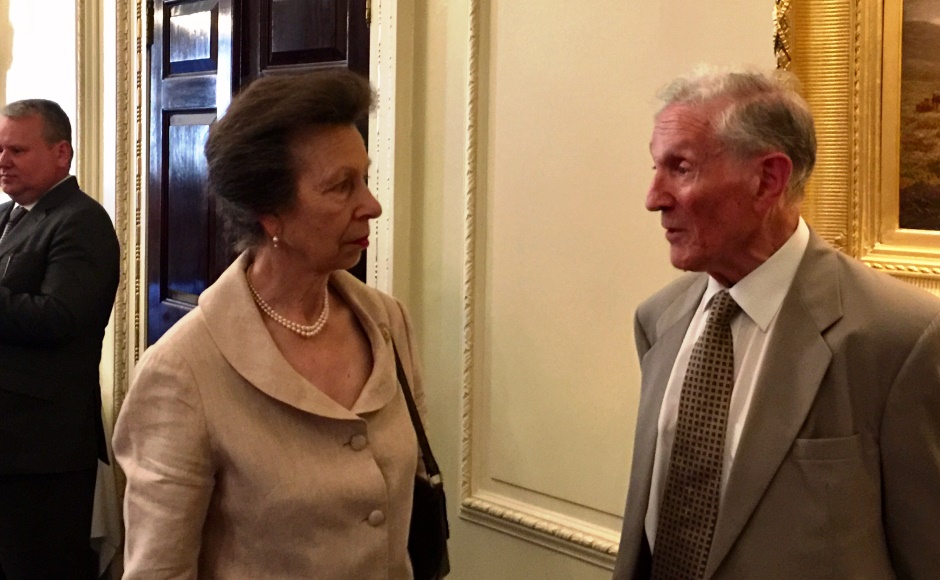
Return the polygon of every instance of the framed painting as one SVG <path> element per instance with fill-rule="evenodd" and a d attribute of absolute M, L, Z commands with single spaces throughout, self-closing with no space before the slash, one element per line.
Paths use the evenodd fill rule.
<path fill-rule="evenodd" d="M 792 70 L 800 79 L 816 119 L 819 150 L 816 170 L 808 188 L 803 214 L 817 232 L 840 249 L 878 268 L 940 295 L 940 55 L 940 5 L 932 0 L 775 0 L 777 66 Z"/>
<path fill-rule="evenodd" d="M 903 4 L 901 30 L 901 60 L 899 150 L 899 219 L 901 229 L 940 231 L 940 3 L 930 0 L 906 0 Z"/>

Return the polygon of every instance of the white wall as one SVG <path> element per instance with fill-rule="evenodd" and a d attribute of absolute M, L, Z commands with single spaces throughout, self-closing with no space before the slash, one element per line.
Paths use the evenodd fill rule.
<path fill-rule="evenodd" d="M 58 102 L 72 122 L 74 130 L 76 106 L 75 0 L 0 0 L 0 77 L 4 77 L 0 84 L 0 99 L 5 103 L 28 98 L 44 98 Z M 0 202 L 9 199 L 0 192 Z"/>

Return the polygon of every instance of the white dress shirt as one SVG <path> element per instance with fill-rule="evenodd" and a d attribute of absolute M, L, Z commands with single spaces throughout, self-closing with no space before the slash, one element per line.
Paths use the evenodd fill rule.
<path fill-rule="evenodd" d="M 730 402 L 722 472 L 721 490 L 724 491 L 754 393 L 755 385 L 781 305 L 792 283 L 809 240 L 809 228 L 801 217 L 797 228 L 785 244 L 766 261 L 731 288 L 729 292 L 742 310 L 731 321 L 734 350 L 734 386 Z M 725 287 L 709 276 L 707 288 L 695 313 L 676 358 L 665 392 L 658 422 L 658 433 L 648 507 L 645 520 L 645 528 L 650 547 L 654 547 L 660 504 L 665 484 L 675 431 L 682 386 L 691 353 L 697 339 L 704 330 L 712 297 Z"/>
<path fill-rule="evenodd" d="M 14 203 L 13 209 L 18 206 L 25 208 L 27 211 L 31 211 L 37 204 L 39 200 L 42 196 L 29 204 L 25 204 Z M 73 175 L 69 175 L 62 179 L 50 188 L 46 193 L 57 187 Z"/>

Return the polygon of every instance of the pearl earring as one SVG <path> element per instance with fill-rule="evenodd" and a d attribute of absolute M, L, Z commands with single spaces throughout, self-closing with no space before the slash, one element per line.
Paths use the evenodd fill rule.
<path fill-rule="evenodd" d="M 279 237 L 276 235 L 275 234 L 272 238 L 272 240 L 274 248 L 278 248 L 279 246 Z"/>

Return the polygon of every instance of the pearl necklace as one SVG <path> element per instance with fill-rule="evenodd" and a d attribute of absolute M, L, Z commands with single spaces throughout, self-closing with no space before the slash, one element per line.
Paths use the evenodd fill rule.
<path fill-rule="evenodd" d="M 325 326 L 327 322 L 329 314 L 329 302 L 328 298 L 329 294 L 328 289 L 324 293 L 323 307 L 319 316 L 313 325 L 304 325 L 294 322 L 279 314 L 265 301 L 261 298 L 251 282 L 250 277 L 246 270 L 246 278 L 249 289 L 256 303 L 264 313 L 274 321 L 303 338 L 311 338 L 318 334 Z"/>

